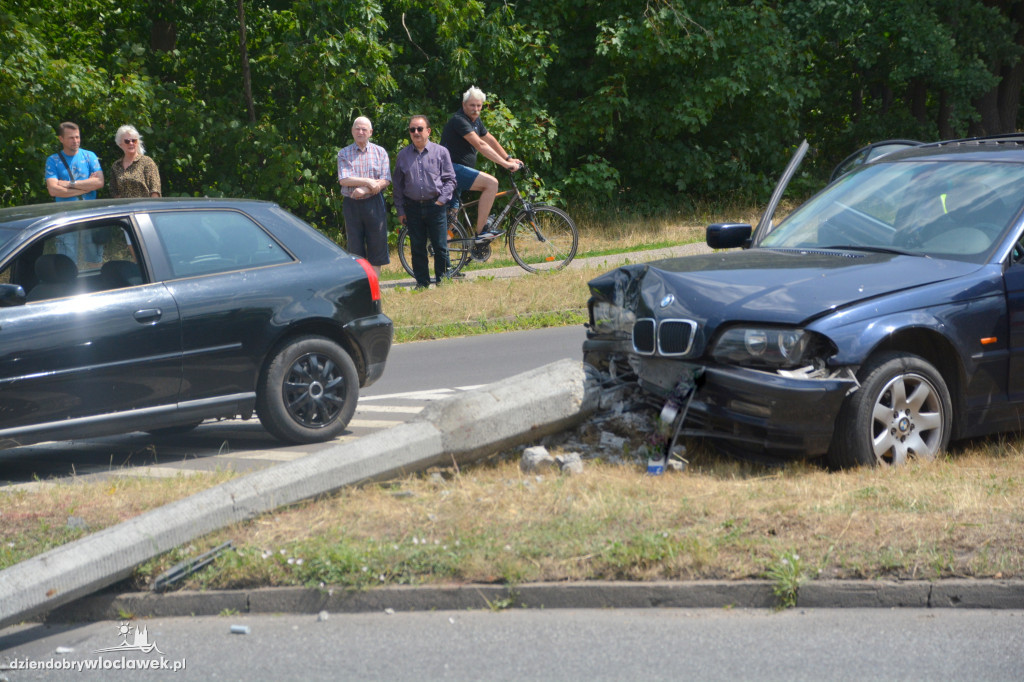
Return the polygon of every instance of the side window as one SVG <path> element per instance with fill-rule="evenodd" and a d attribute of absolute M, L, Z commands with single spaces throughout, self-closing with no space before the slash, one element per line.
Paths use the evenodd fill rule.
<path fill-rule="evenodd" d="M 174 277 L 185 277 L 217 273 L 289 262 L 293 259 L 258 225 L 242 213 L 225 210 L 179 212 L 171 211 L 150 213 L 154 227 L 167 255 Z"/>
<path fill-rule="evenodd" d="M 52 234 L 25 247 L 0 273 L 0 282 L 19 284 L 25 289 L 28 302 L 44 300 L 138 285 L 144 282 L 143 272 L 137 260 L 128 225 L 121 222 L 74 226 L 57 234 Z"/>

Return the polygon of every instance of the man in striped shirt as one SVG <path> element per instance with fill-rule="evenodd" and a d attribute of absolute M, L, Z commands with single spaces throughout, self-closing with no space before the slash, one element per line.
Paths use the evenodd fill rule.
<path fill-rule="evenodd" d="M 343 210 L 347 239 L 347 250 L 354 255 L 366 258 L 379 276 L 382 265 L 390 263 L 387 240 L 387 214 L 382 192 L 391 182 L 390 164 L 387 152 L 380 146 L 369 142 L 372 132 L 372 124 L 367 117 L 359 117 L 353 122 L 352 131 L 353 143 L 339 151 L 337 159 L 339 183 L 343 197 Z"/>

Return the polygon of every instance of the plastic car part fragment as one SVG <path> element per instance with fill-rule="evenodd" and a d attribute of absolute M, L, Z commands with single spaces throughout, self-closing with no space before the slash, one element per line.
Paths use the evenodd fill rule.
<path fill-rule="evenodd" d="M 680 460 L 686 448 L 678 449 L 676 443 L 695 393 L 697 381 L 703 375 L 704 367 L 698 367 L 684 374 L 674 388 L 663 406 L 659 415 L 658 424 L 659 434 L 667 439 L 664 452 L 666 461 L 674 456 Z"/>

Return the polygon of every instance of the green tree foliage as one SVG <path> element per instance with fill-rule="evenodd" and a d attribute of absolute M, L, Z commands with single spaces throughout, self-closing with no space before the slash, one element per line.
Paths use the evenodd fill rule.
<path fill-rule="evenodd" d="M 579 194 L 626 192 L 637 199 L 659 201 L 661 197 L 694 197 L 760 188 L 784 161 L 787 148 L 799 139 L 799 118 L 804 98 L 787 33 L 769 3 L 659 0 L 613 0 L 594 4 L 583 0 L 553 0 L 543 3 L 519 3 L 536 24 L 548 26 L 559 49 L 551 66 L 545 98 L 560 127 L 554 166 L 565 175 L 565 183 Z"/>
<path fill-rule="evenodd" d="M 892 137 L 907 137 L 925 140 L 985 132 L 977 126 L 982 117 L 976 103 L 1001 82 L 993 69 L 1019 56 L 1010 19 L 997 8 L 969 0 L 808 0 L 786 3 L 782 15 L 790 34 L 798 38 L 796 49 L 805 56 L 804 85 L 818 103 L 803 115 L 804 127 L 811 140 L 832 153 L 825 158 L 832 163 L 864 143 Z M 991 129 L 992 134 L 1008 130 Z"/>
<path fill-rule="evenodd" d="M 13 205 L 49 200 L 43 179 L 45 157 L 59 150 L 55 126 L 65 120 L 77 121 L 83 132 L 83 146 L 97 152 L 104 160 L 110 156 L 115 128 L 128 120 L 144 122 L 142 104 L 152 98 L 151 82 L 138 72 L 140 48 L 129 41 L 127 27 L 142 20 L 111 0 L 90 0 L 85 8 L 47 0 L 6 0 L 0 7 L 0 100 L 5 104 L 0 111 L 0 153 L 3 159 L 2 204 Z"/>
<path fill-rule="evenodd" d="M 109 0 L 0 0 L 0 156 L 3 160 L 2 205 L 49 201 L 42 178 L 45 156 L 56 150 L 55 125 L 72 119 L 83 127 L 84 146 L 97 152 L 107 167 L 120 155 L 111 138 L 118 125 L 131 122 L 144 133 L 149 152 L 160 166 L 166 195 L 229 195 L 275 200 L 337 238 L 341 221 L 335 162 L 337 149 L 349 142 L 352 118 L 367 114 L 375 124 L 375 140 L 393 155 L 407 143 L 406 122 L 413 113 L 432 117 L 435 139 L 471 84 L 489 93 L 485 124 L 512 153 L 528 161 L 547 180 L 547 191 L 586 201 L 608 200 L 636 206 L 667 207 L 741 192 L 746 197 L 765 197 L 793 145 L 807 135 L 818 149 L 819 176 L 859 144 L 893 136 L 927 139 L 977 133 L 999 133 L 1017 128 L 1024 71 L 1024 2 L 1010 0 L 525 0 L 243 0 L 246 51 L 255 121 L 250 118 L 244 87 L 238 0 L 147 0 L 125 4 Z"/>

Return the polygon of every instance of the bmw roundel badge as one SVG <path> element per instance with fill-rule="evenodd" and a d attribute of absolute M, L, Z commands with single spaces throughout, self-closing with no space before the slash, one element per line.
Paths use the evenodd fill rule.
<path fill-rule="evenodd" d="M 662 298 L 660 302 L 660 307 L 664 308 L 672 304 L 675 300 L 674 294 L 670 293 Z"/>

